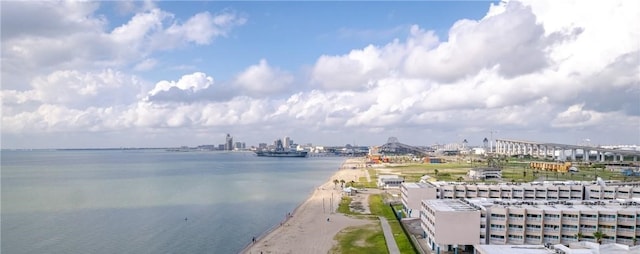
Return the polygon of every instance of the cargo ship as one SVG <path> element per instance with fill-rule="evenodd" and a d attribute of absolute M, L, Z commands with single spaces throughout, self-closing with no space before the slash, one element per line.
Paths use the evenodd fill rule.
<path fill-rule="evenodd" d="M 257 156 L 264 157 L 306 157 L 308 152 L 304 151 L 297 151 L 285 150 L 280 139 L 276 143 L 276 148 L 272 150 L 265 150 L 257 151 L 255 152 Z"/>

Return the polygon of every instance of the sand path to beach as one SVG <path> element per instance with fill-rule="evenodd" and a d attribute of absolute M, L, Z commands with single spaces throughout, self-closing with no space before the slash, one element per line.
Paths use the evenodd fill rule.
<path fill-rule="evenodd" d="M 266 235 L 260 238 L 254 243 L 243 251 L 243 253 L 257 254 L 291 253 L 327 253 L 335 243 L 334 237 L 338 232 L 347 227 L 378 223 L 377 221 L 349 217 L 335 212 L 342 196 L 342 190 L 339 184 L 335 187 L 333 180 L 357 181 L 361 177 L 365 177 L 365 170 L 359 166 L 356 159 L 349 159 L 343 165 L 327 182 L 317 188 L 314 192 L 302 205 L 298 207 L 289 220 Z"/>

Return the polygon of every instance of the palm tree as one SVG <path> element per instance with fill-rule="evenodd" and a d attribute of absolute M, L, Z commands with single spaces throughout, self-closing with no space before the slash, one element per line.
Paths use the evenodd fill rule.
<path fill-rule="evenodd" d="M 635 246 L 637 242 L 637 238 L 635 237 L 632 238 L 633 244 Z"/>
<path fill-rule="evenodd" d="M 439 169 L 434 169 L 434 172 L 437 177 L 439 171 L 437 170 Z"/>
<path fill-rule="evenodd" d="M 598 243 L 598 244 L 602 244 L 602 240 L 603 238 L 607 238 L 608 236 L 604 233 L 601 232 L 601 231 L 597 231 L 593 233 L 593 237 L 595 238 Z"/>
<path fill-rule="evenodd" d="M 584 236 L 581 232 L 577 233 L 575 236 L 579 242 L 580 241 L 581 241 Z"/>
<path fill-rule="evenodd" d="M 338 186 L 337 185 L 340 181 L 336 179 L 333 180 L 334 186 L 334 188 Z"/>
<path fill-rule="evenodd" d="M 344 185 L 346 181 L 343 179 L 340 180 L 341 186 L 342 187 L 344 187 Z"/>

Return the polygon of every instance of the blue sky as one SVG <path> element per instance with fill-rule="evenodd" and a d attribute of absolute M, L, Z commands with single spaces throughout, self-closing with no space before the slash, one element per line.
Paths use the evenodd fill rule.
<path fill-rule="evenodd" d="M 351 50 L 369 45 L 383 45 L 395 39 L 403 39 L 407 37 L 411 25 L 418 24 L 436 32 L 438 37 L 446 40 L 449 27 L 459 19 L 479 19 L 485 15 L 491 1 L 447 2 L 329 2 L 298 2 L 292 1 L 270 2 L 208 2 L 182 2 L 168 1 L 155 3 L 159 8 L 169 10 L 176 15 L 176 20 L 186 20 L 192 15 L 205 11 L 212 13 L 232 11 L 247 19 L 246 23 L 234 30 L 225 38 L 217 39 L 206 47 L 185 47 L 166 52 L 160 52 L 158 56 L 166 66 L 150 74 L 141 74 L 153 78 L 168 78 L 183 74 L 188 71 L 171 71 L 171 66 L 188 65 L 193 67 L 190 71 L 194 70 L 207 72 L 222 80 L 227 80 L 247 66 L 257 63 L 261 59 L 268 59 L 270 64 L 294 71 L 313 65 L 317 57 L 324 54 L 331 55 L 339 55 L 347 53 Z M 101 9 L 106 17 L 119 17 L 119 23 L 110 23 L 110 30 L 129 20 L 132 15 L 118 15 L 117 3 L 107 3 Z"/>
<path fill-rule="evenodd" d="M 352 143 L 371 145 L 382 144 L 389 136 L 398 137 L 401 142 L 417 145 L 452 143 L 467 139 L 472 146 L 488 136 L 560 143 L 640 144 L 640 4 L 634 1 L 583 2 L 522 0 L 518 1 L 409 1 L 399 2 L 265 1 L 214 2 L 210 1 L 24 2 L 2 2 L 2 148 L 119 147 L 202 145 L 222 143 L 227 132 L 251 145 L 288 135 L 298 142 L 337 146 Z"/>

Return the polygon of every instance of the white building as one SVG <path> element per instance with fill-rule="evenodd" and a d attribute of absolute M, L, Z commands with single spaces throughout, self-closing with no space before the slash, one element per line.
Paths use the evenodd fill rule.
<path fill-rule="evenodd" d="M 425 238 L 433 251 L 439 254 L 441 250 L 444 251 L 451 251 L 457 248 L 466 248 L 462 246 L 471 246 L 482 242 L 480 238 L 481 222 L 481 208 L 475 206 L 461 200 L 423 200 L 421 214 L 421 226 L 424 232 Z"/>
<path fill-rule="evenodd" d="M 483 179 L 501 179 L 502 177 L 502 170 L 499 168 L 473 168 L 468 171 L 467 175 L 472 179 L 476 180 Z"/>
<path fill-rule="evenodd" d="M 401 192 L 401 198 L 404 210 L 408 217 L 418 218 L 420 213 L 421 205 L 421 201 L 427 199 L 436 199 L 436 188 L 429 188 L 427 183 L 405 183 L 407 182 L 401 184 L 400 188 Z"/>
<path fill-rule="evenodd" d="M 567 246 L 561 244 L 551 245 L 474 245 L 475 254 L 555 254 L 593 254 L 597 253 L 606 254 L 633 254 L 640 253 L 640 246 L 633 246 L 633 247 L 617 244 L 598 244 L 584 241 L 577 243 L 572 243 Z"/>
<path fill-rule="evenodd" d="M 461 199 L 457 200 L 422 200 L 421 226 L 425 234 L 425 238 L 433 250 L 437 253 L 441 250 L 451 250 L 458 246 L 462 249 L 474 244 L 522 245 L 529 244 L 537 245 L 542 244 L 568 244 L 575 243 L 580 240 L 592 242 L 597 242 L 594 232 L 601 232 L 606 235 L 601 239 L 602 243 L 616 243 L 629 246 L 637 244 L 636 240 L 640 235 L 640 200 L 578 201 L 535 201 L 488 199 Z"/>
<path fill-rule="evenodd" d="M 511 183 L 485 184 L 483 183 L 470 184 L 458 182 L 425 182 L 426 185 L 420 185 L 420 188 L 432 188 L 436 190 L 436 199 L 478 198 L 491 198 L 512 199 L 535 200 L 610 200 L 619 199 L 640 198 L 640 183 L 634 182 L 607 183 L 605 186 L 592 182 L 552 181 L 554 182 L 522 183 L 515 184 Z"/>
<path fill-rule="evenodd" d="M 402 183 L 405 182 L 403 178 L 397 175 L 379 175 L 377 184 L 379 188 L 387 189 L 388 188 L 399 188 Z"/>

